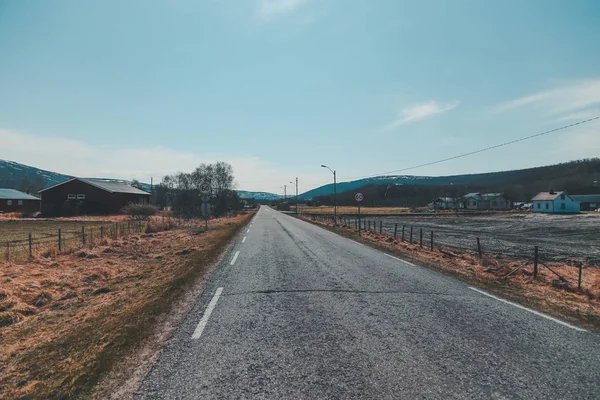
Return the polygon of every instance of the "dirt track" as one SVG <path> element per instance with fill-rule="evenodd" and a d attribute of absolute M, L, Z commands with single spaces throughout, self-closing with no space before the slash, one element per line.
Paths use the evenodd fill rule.
<path fill-rule="evenodd" d="M 423 229 L 424 245 L 429 245 L 430 231 L 434 232 L 435 245 L 463 251 L 477 251 L 476 238 L 480 238 L 483 253 L 489 252 L 509 258 L 533 258 L 534 246 L 539 245 L 540 261 L 556 261 L 572 263 L 583 261 L 587 264 L 600 265 L 600 216 L 590 214 L 566 215 L 519 214 L 508 214 L 504 215 L 478 216 L 459 216 L 404 217 L 400 216 L 375 218 L 368 218 L 376 221 L 379 230 L 379 221 L 383 221 L 383 231 L 393 235 L 395 223 L 398 223 L 398 238 L 401 234 L 402 225 L 405 225 L 405 236 L 408 241 L 411 224 L 413 228 L 413 242 L 419 241 L 420 229 Z"/>

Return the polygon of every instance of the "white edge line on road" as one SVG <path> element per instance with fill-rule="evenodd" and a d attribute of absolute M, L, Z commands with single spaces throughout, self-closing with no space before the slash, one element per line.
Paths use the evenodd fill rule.
<path fill-rule="evenodd" d="M 416 265 L 410 262 L 401 259 L 386 253 L 382 253 L 385 255 L 398 261 L 400 261 L 406 264 L 416 267 Z"/>
<path fill-rule="evenodd" d="M 192 336 L 192 339 L 199 339 L 217 302 L 224 288 L 219 287 L 210 302 L 203 315 Z"/>
<path fill-rule="evenodd" d="M 585 329 L 583 329 L 570 324 L 545 314 L 532 309 L 528 308 L 516 303 L 506 300 L 483 291 L 473 287 L 468 288 L 472 290 L 489 297 L 499 301 L 529 312 L 552 321 L 559 324 L 570 328 L 580 332 L 589 332 Z"/>
<path fill-rule="evenodd" d="M 355 243 L 356 244 L 361 245 L 359 246 L 363 246 L 365 245 L 361 243 L 353 240 L 350 240 L 350 241 Z"/>
<path fill-rule="evenodd" d="M 230 263 L 230 265 L 234 265 L 240 253 L 240 251 L 236 251 L 236 252 L 233 258 Z"/>
<path fill-rule="evenodd" d="M 248 238 L 245 236 L 242 241 L 243 244 L 246 240 Z"/>

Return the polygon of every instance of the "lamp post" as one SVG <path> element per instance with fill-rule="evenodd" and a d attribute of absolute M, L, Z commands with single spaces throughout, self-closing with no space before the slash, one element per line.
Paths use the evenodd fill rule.
<path fill-rule="evenodd" d="M 337 197 L 336 178 L 336 171 L 332 169 L 325 165 L 321 165 L 321 167 L 329 169 L 332 173 L 334 178 L 334 225 L 337 225 Z"/>
<path fill-rule="evenodd" d="M 298 180 L 297 176 L 295 181 L 296 195 L 296 216 L 298 213 Z M 294 182 L 290 181 L 291 184 L 294 184 Z"/>

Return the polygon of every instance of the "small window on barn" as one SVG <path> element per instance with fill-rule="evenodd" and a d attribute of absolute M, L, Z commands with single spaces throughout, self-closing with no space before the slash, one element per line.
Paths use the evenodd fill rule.
<path fill-rule="evenodd" d="M 12 205 L 12 200 L 7 200 L 7 205 L 10 205 L 8 206 Z"/>
<path fill-rule="evenodd" d="M 75 199 L 76 197 L 76 195 L 74 194 L 68 194 L 67 198 L 70 199 Z"/>
<path fill-rule="evenodd" d="M 18 200 L 18 205 L 22 206 L 23 204 L 23 200 Z"/>
<path fill-rule="evenodd" d="M 565 200 L 565 194 L 561 194 L 560 198 L 561 196 L 561 200 Z"/>
<path fill-rule="evenodd" d="M 77 194 L 77 199 L 85 199 L 85 194 Z"/>
<path fill-rule="evenodd" d="M 548 208 L 549 210 L 549 203 L 547 203 L 545 205 L 547 210 Z"/>
<path fill-rule="evenodd" d="M 563 209 L 564 211 L 565 207 L 565 203 L 561 203 L 561 209 Z"/>
<path fill-rule="evenodd" d="M 537 208 L 540 209 L 541 207 L 541 203 L 537 203 Z"/>

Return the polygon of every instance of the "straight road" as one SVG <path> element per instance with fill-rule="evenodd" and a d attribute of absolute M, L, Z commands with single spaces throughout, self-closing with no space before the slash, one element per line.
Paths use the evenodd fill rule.
<path fill-rule="evenodd" d="M 431 270 L 395 259 L 380 252 L 263 206 L 249 228 L 240 235 L 234 247 L 208 280 L 204 293 L 169 343 L 136 394 L 136 399 L 222 399 L 226 398 L 327 399 L 368 398 L 427 399 L 596 399 L 600 397 L 600 336 L 512 305 L 474 290 L 464 283 Z"/>

